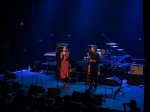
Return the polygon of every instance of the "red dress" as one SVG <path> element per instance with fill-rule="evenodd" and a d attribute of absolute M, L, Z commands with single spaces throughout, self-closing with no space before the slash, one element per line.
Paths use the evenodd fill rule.
<path fill-rule="evenodd" d="M 63 57 L 61 60 L 61 66 L 60 73 L 60 77 L 63 79 L 68 77 L 69 75 L 69 69 L 70 65 L 69 62 L 69 58 L 68 60 L 70 53 L 68 52 L 66 52 L 66 58 Z M 62 51 L 60 54 L 60 58 L 62 53 Z"/>

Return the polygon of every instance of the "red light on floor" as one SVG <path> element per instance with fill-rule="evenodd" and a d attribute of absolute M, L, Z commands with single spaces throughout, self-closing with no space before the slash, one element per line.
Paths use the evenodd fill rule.
<path fill-rule="evenodd" d="M 24 26 L 24 22 L 20 22 L 20 26 Z"/>

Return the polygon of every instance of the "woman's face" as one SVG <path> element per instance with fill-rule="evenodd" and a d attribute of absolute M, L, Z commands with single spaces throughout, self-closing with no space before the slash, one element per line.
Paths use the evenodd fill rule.
<path fill-rule="evenodd" d="M 92 47 L 91 46 L 91 51 L 94 52 L 94 48 Z"/>
<path fill-rule="evenodd" d="M 65 47 L 63 47 L 63 51 L 66 51 L 68 49 Z"/>
<path fill-rule="evenodd" d="M 91 47 L 91 51 L 94 52 L 96 52 L 94 47 Z"/>

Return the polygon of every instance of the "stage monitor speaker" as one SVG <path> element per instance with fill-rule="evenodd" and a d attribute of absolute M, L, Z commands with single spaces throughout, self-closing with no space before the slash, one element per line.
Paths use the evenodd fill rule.
<path fill-rule="evenodd" d="M 105 83 L 110 86 L 120 86 L 121 82 L 121 80 L 117 77 L 115 76 L 111 76 L 113 77 L 105 78 Z"/>
<path fill-rule="evenodd" d="M 30 85 L 28 92 L 28 94 L 34 94 L 34 95 L 38 94 L 42 94 L 46 91 L 45 90 L 44 88 L 40 86 Z"/>
<path fill-rule="evenodd" d="M 6 80 L 16 79 L 17 77 L 13 72 L 7 71 L 5 74 L 3 79 Z"/>
<path fill-rule="evenodd" d="M 12 82 L 12 89 L 15 91 L 21 88 L 21 87 L 20 83 L 16 82 Z"/>
<path fill-rule="evenodd" d="M 114 81 L 115 84 L 113 85 L 117 85 L 115 86 L 122 84 L 121 81 L 121 79 L 115 76 L 112 76 L 112 77 L 115 82 Z"/>
<path fill-rule="evenodd" d="M 101 106 L 102 104 L 102 94 L 94 94 L 92 95 L 96 100 L 96 102 L 97 106 Z"/>
<path fill-rule="evenodd" d="M 61 95 L 61 90 L 56 88 L 48 88 L 48 90 L 46 94 L 46 97 L 54 98 Z"/>
<path fill-rule="evenodd" d="M 73 102 L 80 102 L 80 103 L 84 100 L 85 96 L 85 93 L 77 92 L 78 91 L 73 91 L 71 98 Z"/>
<path fill-rule="evenodd" d="M 132 64 L 130 68 L 130 74 L 139 75 L 143 75 L 144 73 L 144 65 L 140 64 Z"/>

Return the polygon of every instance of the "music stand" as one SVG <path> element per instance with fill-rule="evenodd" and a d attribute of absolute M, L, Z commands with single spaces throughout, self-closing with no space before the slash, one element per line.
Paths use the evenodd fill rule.
<path fill-rule="evenodd" d="M 118 89 L 114 92 L 114 100 L 120 91 L 122 95 L 123 95 L 124 99 L 126 94 L 122 88 L 122 82 L 123 78 L 121 78 L 121 82 Z"/>

